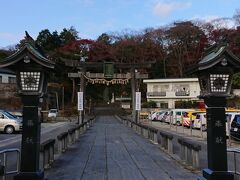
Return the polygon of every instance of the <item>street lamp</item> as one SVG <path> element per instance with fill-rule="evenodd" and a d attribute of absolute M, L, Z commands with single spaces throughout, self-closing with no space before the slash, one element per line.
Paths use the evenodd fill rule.
<path fill-rule="evenodd" d="M 226 98 L 230 96 L 232 77 L 233 73 L 240 68 L 240 60 L 232 52 L 228 50 L 227 45 L 223 43 L 218 43 L 220 44 L 215 44 L 206 51 L 202 59 L 198 63 L 195 67 L 188 71 L 189 73 L 197 75 L 199 80 L 200 88 L 201 89 L 199 98 L 202 98 L 207 106 L 207 139 L 208 161 L 208 168 L 203 170 L 203 177 L 200 177 L 199 180 L 233 180 L 234 178 L 233 174 L 228 171 L 227 161 L 226 138 L 226 125 L 225 127 L 226 119 L 225 111 L 226 103 Z"/>
<path fill-rule="evenodd" d="M 39 116 L 39 110 L 40 98 L 46 93 L 47 87 L 47 71 L 54 68 L 54 63 L 49 60 L 44 56 L 40 53 L 36 47 L 30 43 L 26 42 L 23 47 L 18 50 L 17 52 L 10 56 L 0 62 L 0 67 L 9 67 L 15 71 L 17 80 L 18 92 L 22 99 L 23 105 L 23 125 L 22 134 L 21 157 L 21 162 L 20 173 L 15 176 L 13 180 L 44 180 L 44 173 L 39 167 L 40 141 L 40 134 L 41 128 Z"/>

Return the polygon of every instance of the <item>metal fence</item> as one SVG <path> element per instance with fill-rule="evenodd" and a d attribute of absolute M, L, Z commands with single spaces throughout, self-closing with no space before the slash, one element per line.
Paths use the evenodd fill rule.
<path fill-rule="evenodd" d="M 6 176 L 18 173 L 20 168 L 20 150 L 18 149 L 8 149 L 0 151 L 0 178 L 1 180 L 5 180 Z M 10 163 L 14 161 L 12 161 L 10 160 L 14 159 L 16 163 Z"/>
<path fill-rule="evenodd" d="M 240 179 L 240 163 L 239 165 L 240 157 L 240 150 L 235 148 L 229 148 L 228 150 L 227 148 L 228 158 L 228 168 L 230 172 L 234 173 L 235 178 L 233 179 L 238 180 Z"/>

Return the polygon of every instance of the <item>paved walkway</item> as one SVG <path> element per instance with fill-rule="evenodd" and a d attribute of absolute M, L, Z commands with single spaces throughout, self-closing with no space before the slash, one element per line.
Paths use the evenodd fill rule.
<path fill-rule="evenodd" d="M 74 145 L 64 154 L 59 157 L 55 162 L 52 168 L 45 172 L 45 177 L 51 180 L 78 180 L 82 179 L 91 180 L 140 180 L 145 179 L 150 180 L 166 180 L 170 179 L 179 180 L 195 180 L 199 175 L 193 173 L 185 169 L 172 159 L 165 153 L 160 150 L 157 145 L 152 144 L 149 140 L 143 138 L 128 128 L 121 124 L 112 116 L 99 116 L 94 126 L 81 136 L 80 141 Z"/>

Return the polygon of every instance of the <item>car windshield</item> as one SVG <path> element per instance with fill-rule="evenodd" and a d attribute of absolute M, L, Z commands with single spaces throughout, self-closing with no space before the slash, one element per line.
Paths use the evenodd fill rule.
<path fill-rule="evenodd" d="M 4 113 L 7 117 L 12 119 L 13 118 L 14 119 L 18 117 L 6 111 L 4 111 Z"/>
<path fill-rule="evenodd" d="M 188 117 L 188 112 L 184 112 L 183 115 L 183 117 Z"/>
<path fill-rule="evenodd" d="M 176 112 L 176 115 L 180 116 L 181 114 L 181 112 Z"/>
<path fill-rule="evenodd" d="M 240 124 L 240 116 L 237 116 L 236 119 L 236 123 L 239 124 Z"/>
<path fill-rule="evenodd" d="M 56 113 L 58 111 L 56 110 L 51 110 L 48 112 L 52 113 Z"/>

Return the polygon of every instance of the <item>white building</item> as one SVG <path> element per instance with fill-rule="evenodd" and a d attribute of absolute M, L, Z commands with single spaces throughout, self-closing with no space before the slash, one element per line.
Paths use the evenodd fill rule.
<path fill-rule="evenodd" d="M 0 84 L 9 84 L 16 83 L 16 77 L 15 73 L 7 69 L 0 68 Z"/>
<path fill-rule="evenodd" d="M 14 93 L 16 93 L 16 76 L 14 72 L 7 69 L 4 69 L 0 68 L 0 98 L 6 98 L 14 96 Z"/>
<path fill-rule="evenodd" d="M 153 79 L 143 80 L 143 82 L 147 84 L 147 101 L 154 101 L 156 102 L 158 107 L 163 108 L 175 108 L 175 102 L 178 101 L 199 100 L 197 97 L 200 93 L 200 88 L 198 80 L 198 78 L 175 78 L 173 79 Z"/>

